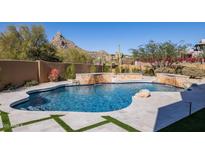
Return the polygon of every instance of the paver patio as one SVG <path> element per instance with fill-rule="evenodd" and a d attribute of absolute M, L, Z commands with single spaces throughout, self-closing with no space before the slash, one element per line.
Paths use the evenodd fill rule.
<path fill-rule="evenodd" d="M 27 91 L 36 90 L 64 85 L 70 85 L 70 82 L 58 82 L 54 83 L 47 83 L 25 89 L 20 89 L 15 92 L 8 92 L 0 93 L 0 104 L 2 104 L 0 107 L 1 112 L 0 129 L 2 131 L 25 131 L 23 132 L 32 131 L 100 131 L 109 131 L 107 132 L 116 131 L 157 131 L 189 115 L 189 105 L 185 102 L 190 101 L 192 102 L 192 112 L 195 112 L 205 107 L 205 94 L 204 96 L 205 87 L 203 83 L 200 83 L 199 86 L 192 88 L 192 91 L 178 92 L 151 92 L 151 97 L 147 98 L 139 98 L 133 99 L 132 103 L 127 107 L 121 110 L 110 112 L 91 113 L 87 112 L 65 112 L 43 111 L 26 111 L 14 109 L 10 107 L 11 102 L 12 103 L 20 100 L 24 100 L 28 98 Z M 147 82 L 152 80 L 145 79 Z M 4 119 L 1 118 L 3 114 Z"/>

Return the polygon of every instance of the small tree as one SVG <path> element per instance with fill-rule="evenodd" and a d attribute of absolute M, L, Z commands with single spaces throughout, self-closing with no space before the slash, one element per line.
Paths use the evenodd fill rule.
<path fill-rule="evenodd" d="M 75 63 L 92 63 L 93 59 L 87 52 L 81 49 L 69 48 L 65 49 L 58 49 L 57 55 L 60 59 L 61 60 L 64 62 Z"/>
<path fill-rule="evenodd" d="M 75 79 L 76 77 L 76 72 L 74 64 L 70 65 L 66 68 L 65 74 L 65 78 L 68 79 Z"/>
<path fill-rule="evenodd" d="M 6 31 L 1 33 L 0 34 L 0 58 L 3 59 L 19 59 L 38 60 L 55 61 L 59 61 L 58 57 L 56 55 L 56 48 L 52 45 L 50 44 L 48 40 L 43 26 L 38 26 L 32 25 L 31 27 L 25 26 L 18 26 L 20 27 L 12 26 L 8 26 Z"/>
<path fill-rule="evenodd" d="M 97 71 L 97 69 L 95 65 L 92 65 L 90 68 L 90 73 L 96 73 Z"/>
<path fill-rule="evenodd" d="M 161 43 L 157 43 L 153 41 L 150 41 L 150 42 L 142 46 L 140 46 L 136 49 L 132 49 L 131 48 L 134 59 L 144 62 L 148 62 L 152 67 L 154 69 L 161 67 L 169 67 L 173 65 L 177 60 L 177 59 L 179 56 L 180 51 L 184 51 L 187 47 L 187 45 L 175 44 L 169 41 Z"/>

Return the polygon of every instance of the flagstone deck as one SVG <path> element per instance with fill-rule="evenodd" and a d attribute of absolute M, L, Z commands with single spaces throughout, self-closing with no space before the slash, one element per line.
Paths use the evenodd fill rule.
<path fill-rule="evenodd" d="M 0 93 L 0 131 L 35 132 L 35 131 L 40 132 L 55 132 L 55 131 L 59 132 L 63 131 L 72 132 L 90 131 L 97 132 L 112 132 L 135 131 L 133 132 L 142 131 L 157 131 L 189 115 L 189 104 L 187 104 L 187 100 L 192 102 L 192 113 L 197 111 L 205 107 L 205 94 L 204 96 L 205 87 L 203 83 L 200 83 L 199 86 L 192 88 L 192 91 L 176 92 L 151 92 L 151 97 L 147 98 L 139 98 L 133 99 L 131 105 L 121 110 L 110 112 L 88 113 L 90 112 L 67 112 L 45 111 L 26 111 L 14 109 L 10 107 L 10 104 L 17 101 L 22 100 L 28 99 L 26 92 L 34 90 L 38 90 L 46 88 L 50 88 L 67 85 L 73 84 L 67 81 L 65 82 L 47 83 L 32 87 L 24 89 L 20 89 L 14 92 L 4 92 Z M 152 82 L 153 78 L 148 77 L 138 82 Z"/>

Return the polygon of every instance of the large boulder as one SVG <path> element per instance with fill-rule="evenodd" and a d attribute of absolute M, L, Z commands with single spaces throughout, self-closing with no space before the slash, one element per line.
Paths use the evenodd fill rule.
<path fill-rule="evenodd" d="M 143 89 L 139 91 L 135 96 L 145 98 L 152 96 L 151 95 L 150 91 L 147 89 Z"/>

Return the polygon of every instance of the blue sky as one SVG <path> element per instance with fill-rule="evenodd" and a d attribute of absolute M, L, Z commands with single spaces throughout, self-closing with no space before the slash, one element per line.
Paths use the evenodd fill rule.
<path fill-rule="evenodd" d="M 92 51 L 97 50 L 103 50 L 113 53 L 117 50 L 119 43 L 123 52 L 129 54 L 129 49 L 138 47 L 139 45 L 147 43 L 150 40 L 154 40 L 160 42 L 167 41 L 169 40 L 176 43 L 182 40 L 186 42 L 192 44 L 197 43 L 200 39 L 205 38 L 205 23 L 163 23 L 159 22 L 149 23 L 150 22 L 142 23 L 138 22 L 134 23 L 134 22 L 129 23 L 123 22 L 120 23 L 116 22 L 113 23 L 109 22 L 80 22 L 74 23 L 70 22 L 64 23 L 56 22 L 50 22 L 46 23 L 0 23 L 0 30 L 1 32 L 5 31 L 7 25 L 29 25 L 29 26 L 33 24 L 38 25 L 42 25 L 45 27 L 47 36 L 50 41 L 57 31 L 59 31 L 68 39 L 74 42 L 80 47 L 84 49 Z"/>

